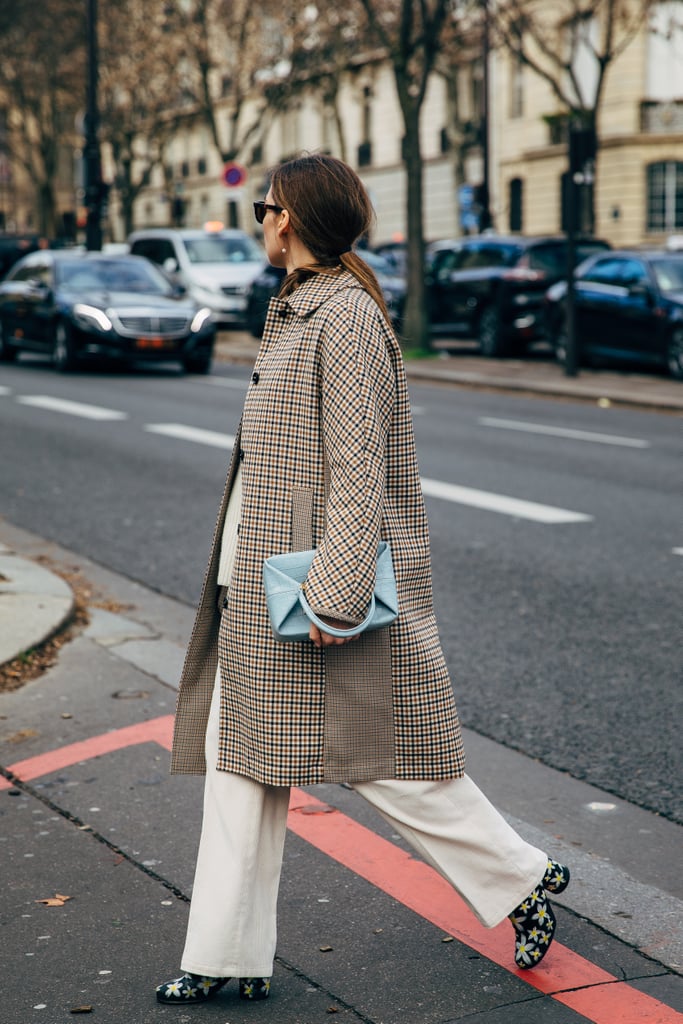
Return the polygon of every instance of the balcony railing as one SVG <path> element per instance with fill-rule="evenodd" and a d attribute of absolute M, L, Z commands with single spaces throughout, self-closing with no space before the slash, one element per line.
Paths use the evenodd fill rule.
<path fill-rule="evenodd" d="M 641 132 L 649 134 L 656 134 L 683 133 L 683 99 L 664 101 L 648 100 L 642 101 L 640 107 L 640 114 Z"/>

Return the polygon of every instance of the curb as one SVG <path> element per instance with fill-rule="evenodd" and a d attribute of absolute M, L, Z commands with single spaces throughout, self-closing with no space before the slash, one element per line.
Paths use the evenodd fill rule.
<path fill-rule="evenodd" d="M 677 383 L 643 375 L 629 381 L 621 381 L 616 374 L 605 371 L 592 377 L 586 370 L 577 378 L 557 377 L 534 374 L 532 366 L 524 366 L 521 374 L 513 370 L 512 363 L 508 367 L 509 374 L 504 377 L 491 366 L 491 372 L 451 369 L 445 360 L 409 360 L 404 363 L 407 377 L 413 381 L 519 394 L 529 394 L 582 401 L 622 405 L 652 411 L 683 413 L 683 386 Z M 259 346 L 258 342 L 250 343 L 219 340 L 214 351 L 217 362 L 252 366 L 255 361 Z"/>
<path fill-rule="evenodd" d="M 75 605 L 74 595 L 68 584 L 56 574 L 32 561 L 19 557 L 4 546 L 0 546 L 0 667 L 42 644 L 57 632 L 72 615 Z"/>

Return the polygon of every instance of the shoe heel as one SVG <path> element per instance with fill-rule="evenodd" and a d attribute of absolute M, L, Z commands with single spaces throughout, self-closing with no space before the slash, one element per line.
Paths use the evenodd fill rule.
<path fill-rule="evenodd" d="M 239 995 L 240 999 L 252 1001 L 263 1000 L 269 997 L 271 978 L 257 978 L 239 978 Z"/>

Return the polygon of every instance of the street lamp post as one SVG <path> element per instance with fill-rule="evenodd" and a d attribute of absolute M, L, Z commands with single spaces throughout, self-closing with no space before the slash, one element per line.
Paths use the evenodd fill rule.
<path fill-rule="evenodd" d="M 482 163 L 482 183 L 479 190 L 479 203 L 480 207 L 479 222 L 479 230 L 483 231 L 492 227 L 493 223 L 490 206 L 490 158 L 489 135 L 490 105 L 490 17 L 489 0 L 481 0 L 483 11 L 483 28 L 482 49 L 483 69 L 482 92 L 481 129 Z"/>
<path fill-rule="evenodd" d="M 87 213 L 86 228 L 86 249 L 91 250 L 100 250 L 102 245 L 101 210 L 102 206 L 102 184 L 100 151 L 98 134 L 99 126 L 99 116 L 97 96 L 98 76 L 97 17 L 97 0 L 87 0 L 87 43 L 88 65 L 87 88 L 87 110 L 85 120 L 84 160 L 85 180 L 85 200 Z"/>

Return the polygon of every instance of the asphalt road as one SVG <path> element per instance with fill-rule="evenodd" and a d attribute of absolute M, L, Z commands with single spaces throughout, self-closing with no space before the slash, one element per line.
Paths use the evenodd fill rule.
<path fill-rule="evenodd" d="M 439 387 L 412 386 L 415 425 L 431 527 L 437 612 L 461 715 L 467 726 L 639 805 L 683 822 L 679 725 L 681 678 L 681 553 L 680 420 L 672 416 Z M 220 366 L 210 378 L 184 378 L 171 369 L 125 374 L 109 371 L 60 377 L 38 360 L 2 368 L 0 379 L 0 512 L 6 519 L 169 595 L 193 604 L 198 594 L 230 450 L 250 372 L 246 367 Z"/>

